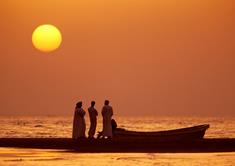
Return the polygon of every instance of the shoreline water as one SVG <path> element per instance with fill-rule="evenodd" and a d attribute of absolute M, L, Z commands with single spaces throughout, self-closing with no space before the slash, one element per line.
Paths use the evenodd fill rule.
<path fill-rule="evenodd" d="M 6 142 L 0 141 L 5 147 L 1 146 L 0 147 L 0 165 L 7 166 L 17 165 L 38 166 L 61 165 L 83 165 L 96 166 L 111 165 L 115 166 L 126 165 L 134 165 L 138 166 L 149 165 L 174 166 L 190 165 L 223 166 L 230 166 L 235 165 L 235 152 L 227 152 L 226 147 L 231 150 L 232 145 L 234 145 L 235 131 L 235 119 L 230 117 L 226 118 L 214 117 L 132 117 L 121 117 L 115 116 L 115 120 L 118 122 L 118 126 L 129 130 L 140 131 L 157 131 L 174 129 L 206 123 L 210 124 L 210 128 L 206 132 L 204 142 L 200 145 L 205 149 L 196 152 L 194 148 L 200 148 L 195 144 L 189 144 L 195 147 L 190 149 L 190 146 L 187 150 L 174 150 L 170 144 L 166 143 L 158 143 L 158 148 L 156 144 L 153 152 L 148 149 L 136 151 L 141 148 L 132 147 L 132 148 L 129 152 L 122 150 L 114 152 L 110 150 L 97 153 L 95 151 L 91 152 L 93 144 L 88 146 L 85 142 L 83 146 L 88 149 L 77 149 L 65 147 L 61 147 L 61 149 L 51 149 L 51 144 L 57 146 L 59 145 L 53 140 L 56 139 L 61 140 L 61 145 L 67 146 L 71 140 L 72 122 L 72 116 L 66 117 L 57 117 L 53 116 L 49 117 L 42 116 L 24 117 L 20 116 L 16 117 L 0 117 L 0 140 L 6 139 Z M 22 138 L 32 147 L 24 148 L 24 146 L 18 147 L 14 145 L 17 144 L 16 139 Z M 102 131 L 102 120 L 99 116 L 97 126 L 97 131 Z M 50 144 L 42 146 L 42 145 L 38 139 Z M 28 139 L 35 141 L 35 148 L 34 148 Z M 147 141 L 141 141 L 138 146 L 144 145 Z M 122 144 L 125 148 L 131 144 L 130 143 Z M 162 150 L 168 145 L 170 149 L 164 151 Z M 88 130 L 89 124 L 89 120 L 87 116 L 87 129 Z M 112 148 L 112 145 L 106 145 L 105 148 Z M 185 147 L 185 141 L 180 144 Z M 227 140 L 227 143 L 223 142 L 221 139 Z M 153 148 L 150 142 L 148 146 L 151 146 L 152 150 Z M 218 147 L 219 143 L 223 148 Z M 136 142 L 133 142 L 133 146 L 135 146 Z M 10 143 L 11 147 L 6 147 Z M 52 140 L 48 142 L 48 138 Z M 119 147 L 117 143 L 115 146 Z M 225 146 L 222 144 L 228 144 Z"/>
<path fill-rule="evenodd" d="M 178 166 L 187 165 L 196 166 L 200 165 L 213 166 L 231 166 L 235 164 L 235 152 L 227 152 L 219 153 L 215 152 L 211 153 L 76 153 L 62 150 L 44 149 L 35 149 L 13 148 L 0 148 L 0 165 L 4 166 L 21 165 L 33 166 L 66 165 L 78 165 L 85 166 L 83 165 L 96 166 L 101 166 L 108 165 L 117 166 L 124 165 L 147 166 L 153 165 L 168 166 Z"/>
<path fill-rule="evenodd" d="M 206 131 L 205 138 L 235 138 L 235 118 L 223 118 L 225 117 L 218 118 L 206 117 L 202 118 L 198 117 L 122 117 L 116 116 L 114 117 L 119 127 L 134 131 L 158 131 L 174 129 L 193 126 L 200 124 L 210 124 L 210 128 Z M 71 138 L 72 128 L 72 117 L 45 117 L 39 116 L 27 117 L 21 117 L 0 117 L 0 138 L 30 138 L 34 137 L 41 138 Z M 98 117 L 97 127 L 97 131 L 102 131 L 102 119 Z M 86 117 L 86 129 L 87 127 L 86 135 L 89 128 L 89 119 L 90 118 Z"/>

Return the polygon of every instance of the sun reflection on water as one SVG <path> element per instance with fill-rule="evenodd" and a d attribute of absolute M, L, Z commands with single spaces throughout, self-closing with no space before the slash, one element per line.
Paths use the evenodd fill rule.
<path fill-rule="evenodd" d="M 235 164 L 235 153 L 73 153 L 64 151 L 48 150 L 28 149 L 6 148 L 0 148 L 0 165 L 6 166 L 15 165 L 39 166 L 62 165 L 78 165 L 101 166 L 107 165 L 120 166 L 127 166 L 131 165 L 140 166 L 154 165 L 167 166 L 186 166 L 190 165 L 195 166 L 203 165 L 212 166 L 231 166 Z"/>

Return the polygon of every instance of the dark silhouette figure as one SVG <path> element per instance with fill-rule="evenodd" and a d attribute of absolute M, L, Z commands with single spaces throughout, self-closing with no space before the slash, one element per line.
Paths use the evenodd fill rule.
<path fill-rule="evenodd" d="M 112 132 L 111 119 L 113 115 L 113 108 L 109 105 L 109 101 L 107 100 L 105 100 L 104 105 L 102 109 L 103 123 L 103 136 L 104 138 L 109 137 L 107 138 L 112 138 Z"/>
<path fill-rule="evenodd" d="M 88 109 L 90 120 L 90 128 L 88 134 L 88 138 L 94 138 L 95 133 L 97 124 L 97 119 L 98 113 L 96 109 L 94 108 L 95 104 L 95 101 L 93 101 L 92 100 L 91 105 Z"/>
<path fill-rule="evenodd" d="M 85 112 L 82 107 L 82 102 L 78 102 L 76 105 L 74 114 L 73 127 L 73 133 L 72 135 L 73 139 L 83 138 L 85 137 L 85 133 L 86 127 L 84 116 L 85 116 Z"/>
<path fill-rule="evenodd" d="M 115 120 L 113 119 L 112 118 L 111 123 L 113 135 L 114 133 L 117 128 L 117 124 Z"/>
<path fill-rule="evenodd" d="M 115 131 L 122 131 L 125 129 L 117 128 L 117 124 L 115 120 L 113 118 L 111 121 L 112 130 L 113 136 L 115 135 Z M 102 131 L 100 132 L 98 132 L 98 136 L 97 137 L 98 139 L 102 137 L 103 133 Z"/>

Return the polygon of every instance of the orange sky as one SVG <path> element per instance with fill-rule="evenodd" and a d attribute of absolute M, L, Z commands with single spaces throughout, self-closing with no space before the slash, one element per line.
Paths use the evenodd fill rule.
<path fill-rule="evenodd" d="M 110 99 L 116 115 L 183 115 L 188 116 L 192 115 L 207 116 L 235 116 L 235 110 L 235 9 L 235 0 L 49 0 L 0 0 L 0 72 L 1 76 L 0 89 L 0 115 L 31 115 L 35 114 L 52 115 L 72 115 L 76 100 L 82 100 L 86 109 L 91 100 L 96 100 L 98 109 L 100 110 L 104 99 Z M 63 43 L 58 50 L 49 54 L 40 52 L 33 47 L 31 41 L 31 33 L 38 25 L 46 23 L 54 24 L 60 29 L 63 35 Z"/>

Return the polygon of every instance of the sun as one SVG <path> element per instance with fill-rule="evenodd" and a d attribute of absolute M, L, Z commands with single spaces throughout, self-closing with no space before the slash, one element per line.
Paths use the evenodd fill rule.
<path fill-rule="evenodd" d="M 32 35 L 32 42 L 35 48 L 43 52 L 50 52 L 55 50 L 60 47 L 62 40 L 62 36 L 60 31 L 56 26 L 48 24 L 38 26 L 33 32 Z"/>

